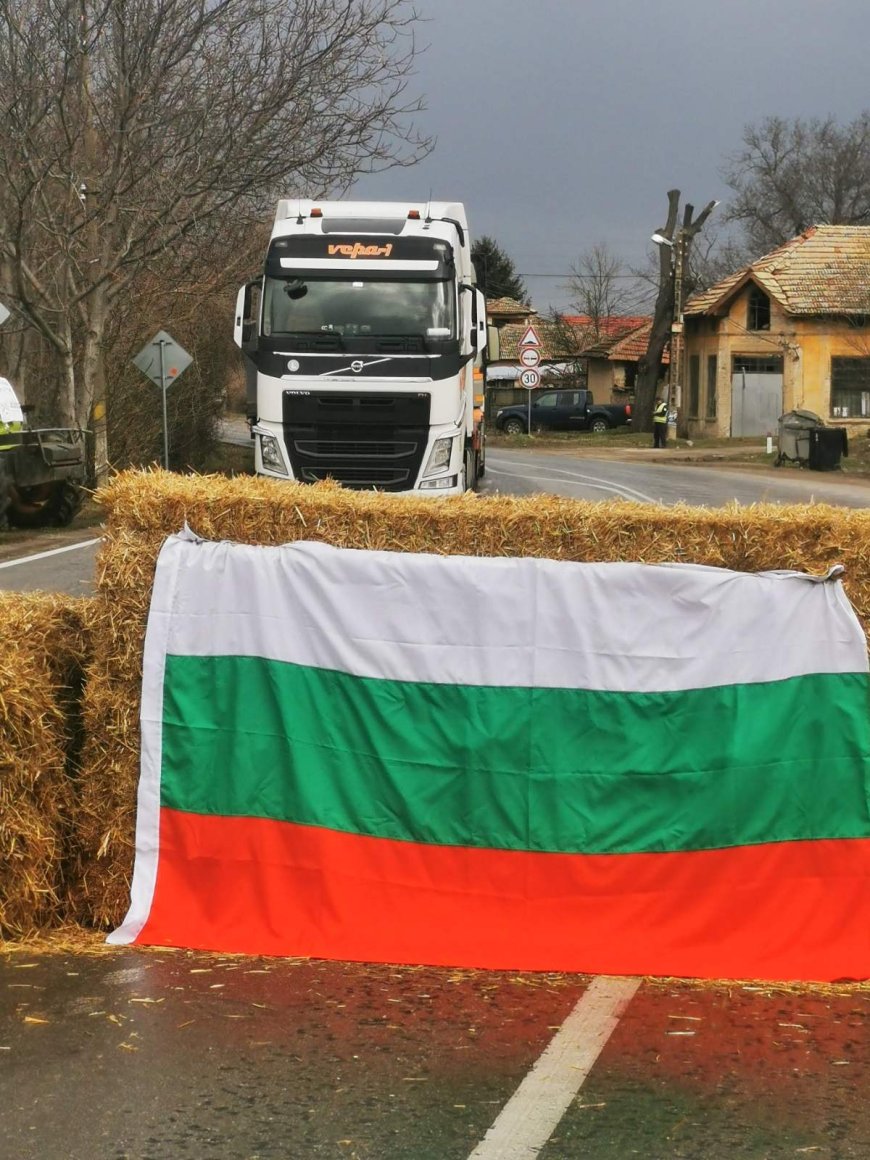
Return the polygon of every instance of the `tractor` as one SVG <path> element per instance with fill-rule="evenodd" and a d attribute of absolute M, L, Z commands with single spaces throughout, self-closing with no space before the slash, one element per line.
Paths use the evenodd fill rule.
<path fill-rule="evenodd" d="M 0 529 L 68 526 L 81 507 L 86 470 L 85 431 L 73 428 L 30 429 L 26 417 L 29 408 L 21 406 L 8 379 L 0 378 Z"/>

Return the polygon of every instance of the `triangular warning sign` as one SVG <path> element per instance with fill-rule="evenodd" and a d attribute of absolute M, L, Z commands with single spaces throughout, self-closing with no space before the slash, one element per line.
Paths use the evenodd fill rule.
<path fill-rule="evenodd" d="M 532 325 L 529 325 L 526 330 L 519 344 L 520 347 L 540 347 L 541 343 L 538 334 Z"/>

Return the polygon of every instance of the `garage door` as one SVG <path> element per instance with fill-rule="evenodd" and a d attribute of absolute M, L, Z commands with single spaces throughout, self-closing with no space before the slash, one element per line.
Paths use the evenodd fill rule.
<path fill-rule="evenodd" d="M 774 434 L 778 431 L 778 421 L 783 412 L 783 385 L 782 358 L 775 357 L 767 359 L 737 356 L 734 360 L 732 379 L 732 408 L 731 433 L 732 437 Z"/>

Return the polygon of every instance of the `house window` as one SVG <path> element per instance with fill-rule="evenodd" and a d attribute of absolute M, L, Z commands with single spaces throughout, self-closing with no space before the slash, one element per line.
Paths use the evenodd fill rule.
<path fill-rule="evenodd" d="M 839 418 L 870 418 L 870 357 L 833 357 L 831 361 L 831 416 Z"/>
<path fill-rule="evenodd" d="M 717 415 L 717 398 L 716 394 L 717 382 L 717 354 L 710 354 L 707 358 L 707 383 L 706 406 L 706 419 L 715 419 Z"/>
<path fill-rule="evenodd" d="M 748 318 L 747 327 L 749 331 L 769 330 L 771 321 L 770 300 L 768 296 L 755 285 L 750 290 L 748 301 Z"/>
<path fill-rule="evenodd" d="M 699 418 L 700 374 L 700 355 L 691 355 L 689 359 L 689 385 L 688 418 Z"/>
<path fill-rule="evenodd" d="M 736 374 L 743 372 L 747 374 L 783 374 L 783 361 L 781 356 L 773 355 L 769 356 L 735 355 L 733 362 L 733 369 Z"/>

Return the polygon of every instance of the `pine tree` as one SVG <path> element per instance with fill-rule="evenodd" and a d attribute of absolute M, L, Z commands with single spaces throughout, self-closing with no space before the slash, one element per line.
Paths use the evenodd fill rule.
<path fill-rule="evenodd" d="M 478 286 L 489 300 L 508 297 L 528 305 L 527 291 L 511 259 L 491 237 L 484 235 L 472 244 L 471 255 L 476 271 Z"/>

